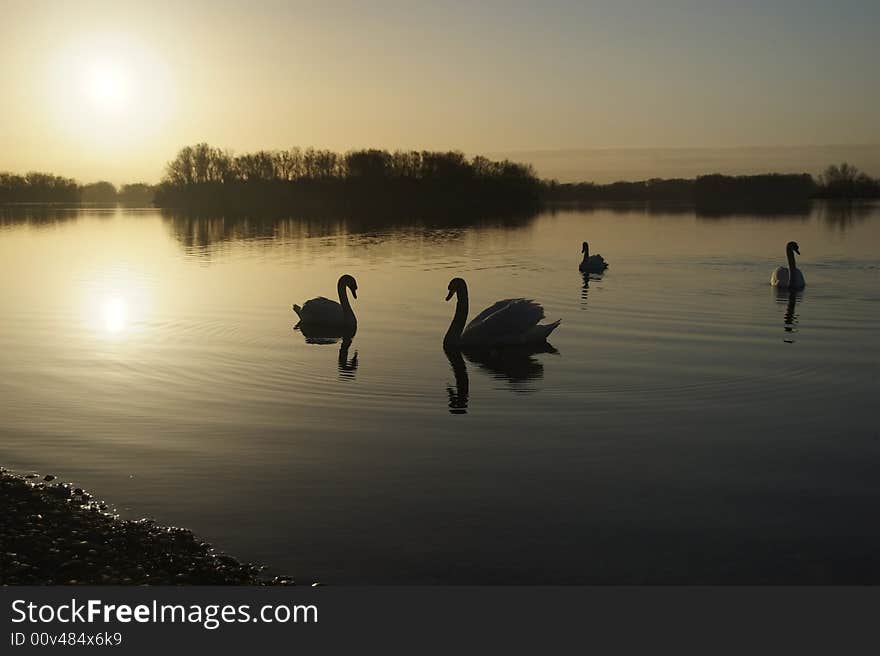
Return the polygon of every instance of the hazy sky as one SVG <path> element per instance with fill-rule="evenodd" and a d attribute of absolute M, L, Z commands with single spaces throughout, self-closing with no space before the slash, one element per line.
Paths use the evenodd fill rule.
<path fill-rule="evenodd" d="M 851 144 L 880 143 L 877 27 L 880 22 L 880 3 L 875 0 L 790 0 L 677 2 L 609 0 L 574 2 L 379 2 L 315 3 L 250 1 L 50 2 L 3 0 L 0 28 L 0 170 L 47 170 L 85 180 L 156 181 L 180 145 L 204 141 L 238 151 L 299 145 L 344 150 L 355 147 L 459 149 L 469 153 L 569 149 Z"/>

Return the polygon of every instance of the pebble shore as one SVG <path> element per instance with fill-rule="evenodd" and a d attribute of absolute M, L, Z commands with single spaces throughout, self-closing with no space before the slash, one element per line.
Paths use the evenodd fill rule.
<path fill-rule="evenodd" d="M 0 585 L 114 585 L 286 585 L 294 583 L 289 577 L 263 578 L 260 567 L 237 560 L 214 549 L 212 545 L 199 539 L 186 529 L 158 524 L 150 519 L 122 520 L 107 505 L 79 487 L 57 480 L 55 476 L 32 473 L 24 475 L 14 474 L 0 467 Z"/>

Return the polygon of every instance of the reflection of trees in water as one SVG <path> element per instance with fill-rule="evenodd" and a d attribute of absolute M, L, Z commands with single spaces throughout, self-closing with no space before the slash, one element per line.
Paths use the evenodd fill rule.
<path fill-rule="evenodd" d="M 696 211 L 693 202 L 661 201 L 569 201 L 548 203 L 544 208 L 544 212 L 554 216 L 559 213 L 574 211 L 587 213 L 594 212 L 607 212 L 621 215 L 630 214 L 661 215 L 679 215 L 692 214 Z"/>
<path fill-rule="evenodd" d="M 817 211 L 823 222 L 828 226 L 844 231 L 856 223 L 863 221 L 880 207 L 876 202 L 851 200 L 844 200 L 832 201 L 817 202 Z"/>
<path fill-rule="evenodd" d="M 544 353 L 559 354 L 549 342 L 530 346 L 458 350 L 459 349 L 444 349 L 455 378 L 455 387 L 446 386 L 450 414 L 466 414 L 470 397 L 468 371 L 466 361 L 489 373 L 492 378 L 511 383 L 514 392 L 533 392 L 531 388 L 523 387 L 522 383 L 543 378 L 544 366 L 534 355 Z"/>
<path fill-rule="evenodd" d="M 31 205 L 20 204 L 16 205 L 0 205 L 0 226 L 30 225 L 35 226 L 46 226 L 64 223 L 76 220 L 85 213 L 94 213 L 96 208 L 87 208 L 77 205 L 45 205 L 37 204 Z"/>
<path fill-rule="evenodd" d="M 757 219 L 769 221 L 782 220 L 796 220 L 805 221 L 809 219 L 812 209 L 811 201 L 799 201 L 801 202 L 755 205 L 742 204 L 728 205 L 721 204 L 709 206 L 694 206 L 694 212 L 699 219 L 733 219 L 742 218 Z"/>
<path fill-rule="evenodd" d="M 746 203 L 721 202 L 710 204 L 703 204 L 691 202 L 667 201 L 620 201 L 556 203 L 547 206 L 546 211 L 552 215 L 562 211 L 596 212 L 600 211 L 615 214 L 641 214 L 650 216 L 695 215 L 701 219 L 757 218 L 766 220 L 799 218 L 808 219 L 812 209 L 810 201 L 801 201 L 790 202 L 750 204 Z"/>
<path fill-rule="evenodd" d="M 807 221 L 816 214 L 825 224 L 844 230 L 858 222 L 863 221 L 880 208 L 876 201 L 866 200 L 821 200 L 817 200 L 778 204 L 766 204 L 751 206 L 747 204 L 717 204 L 706 206 L 690 203 L 679 203 L 658 201 L 650 202 L 628 201 L 596 203 L 556 203 L 547 207 L 546 212 L 552 215 L 565 211 L 594 212 L 609 212 L 615 214 L 640 214 L 656 216 L 693 214 L 702 220 L 720 220 L 753 219 L 772 221 Z"/>
<path fill-rule="evenodd" d="M 232 241 L 259 239 L 268 239 L 282 241 L 295 241 L 307 238 L 333 237 L 346 234 L 361 235 L 377 232 L 385 233 L 396 230 L 417 231 L 432 239 L 440 240 L 459 235 L 464 228 L 525 228 L 537 217 L 537 213 L 501 217 L 464 215 L 431 217 L 392 217 L 370 213 L 343 217 L 336 215 L 292 217 L 230 216 L 221 217 L 200 215 L 191 213 L 162 210 L 162 215 L 174 236 L 186 249 L 196 251 L 207 251 L 213 246 Z"/>

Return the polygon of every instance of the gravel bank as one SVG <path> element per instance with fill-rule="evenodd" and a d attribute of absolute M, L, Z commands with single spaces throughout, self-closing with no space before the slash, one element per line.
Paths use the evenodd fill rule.
<path fill-rule="evenodd" d="M 246 585 L 293 584 L 289 577 L 262 578 L 259 568 L 221 553 L 183 528 L 160 525 L 151 520 L 123 520 L 112 514 L 107 505 L 80 488 L 57 480 L 51 475 L 29 474 L 22 476 L 0 468 L 0 584 L 16 585 L 103 584 L 144 585 Z"/>

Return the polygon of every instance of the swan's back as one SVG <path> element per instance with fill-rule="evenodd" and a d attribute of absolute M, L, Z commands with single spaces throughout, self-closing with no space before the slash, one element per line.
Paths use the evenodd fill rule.
<path fill-rule="evenodd" d="M 595 254 L 583 260 L 579 266 L 579 269 L 583 272 L 601 272 L 608 268 L 608 265 L 604 259 L 600 254 Z"/>
<path fill-rule="evenodd" d="M 479 313 L 466 327 L 462 335 L 462 340 L 471 343 L 484 343 L 517 342 L 524 336 L 529 334 L 545 315 L 543 307 L 534 300 L 520 298 L 501 300 Z"/>
<path fill-rule="evenodd" d="M 304 303 L 302 307 L 294 306 L 294 309 L 297 313 L 302 321 L 306 322 L 319 324 L 324 323 L 340 323 L 343 319 L 342 306 L 336 301 L 323 297 L 318 297 L 309 300 Z"/>

